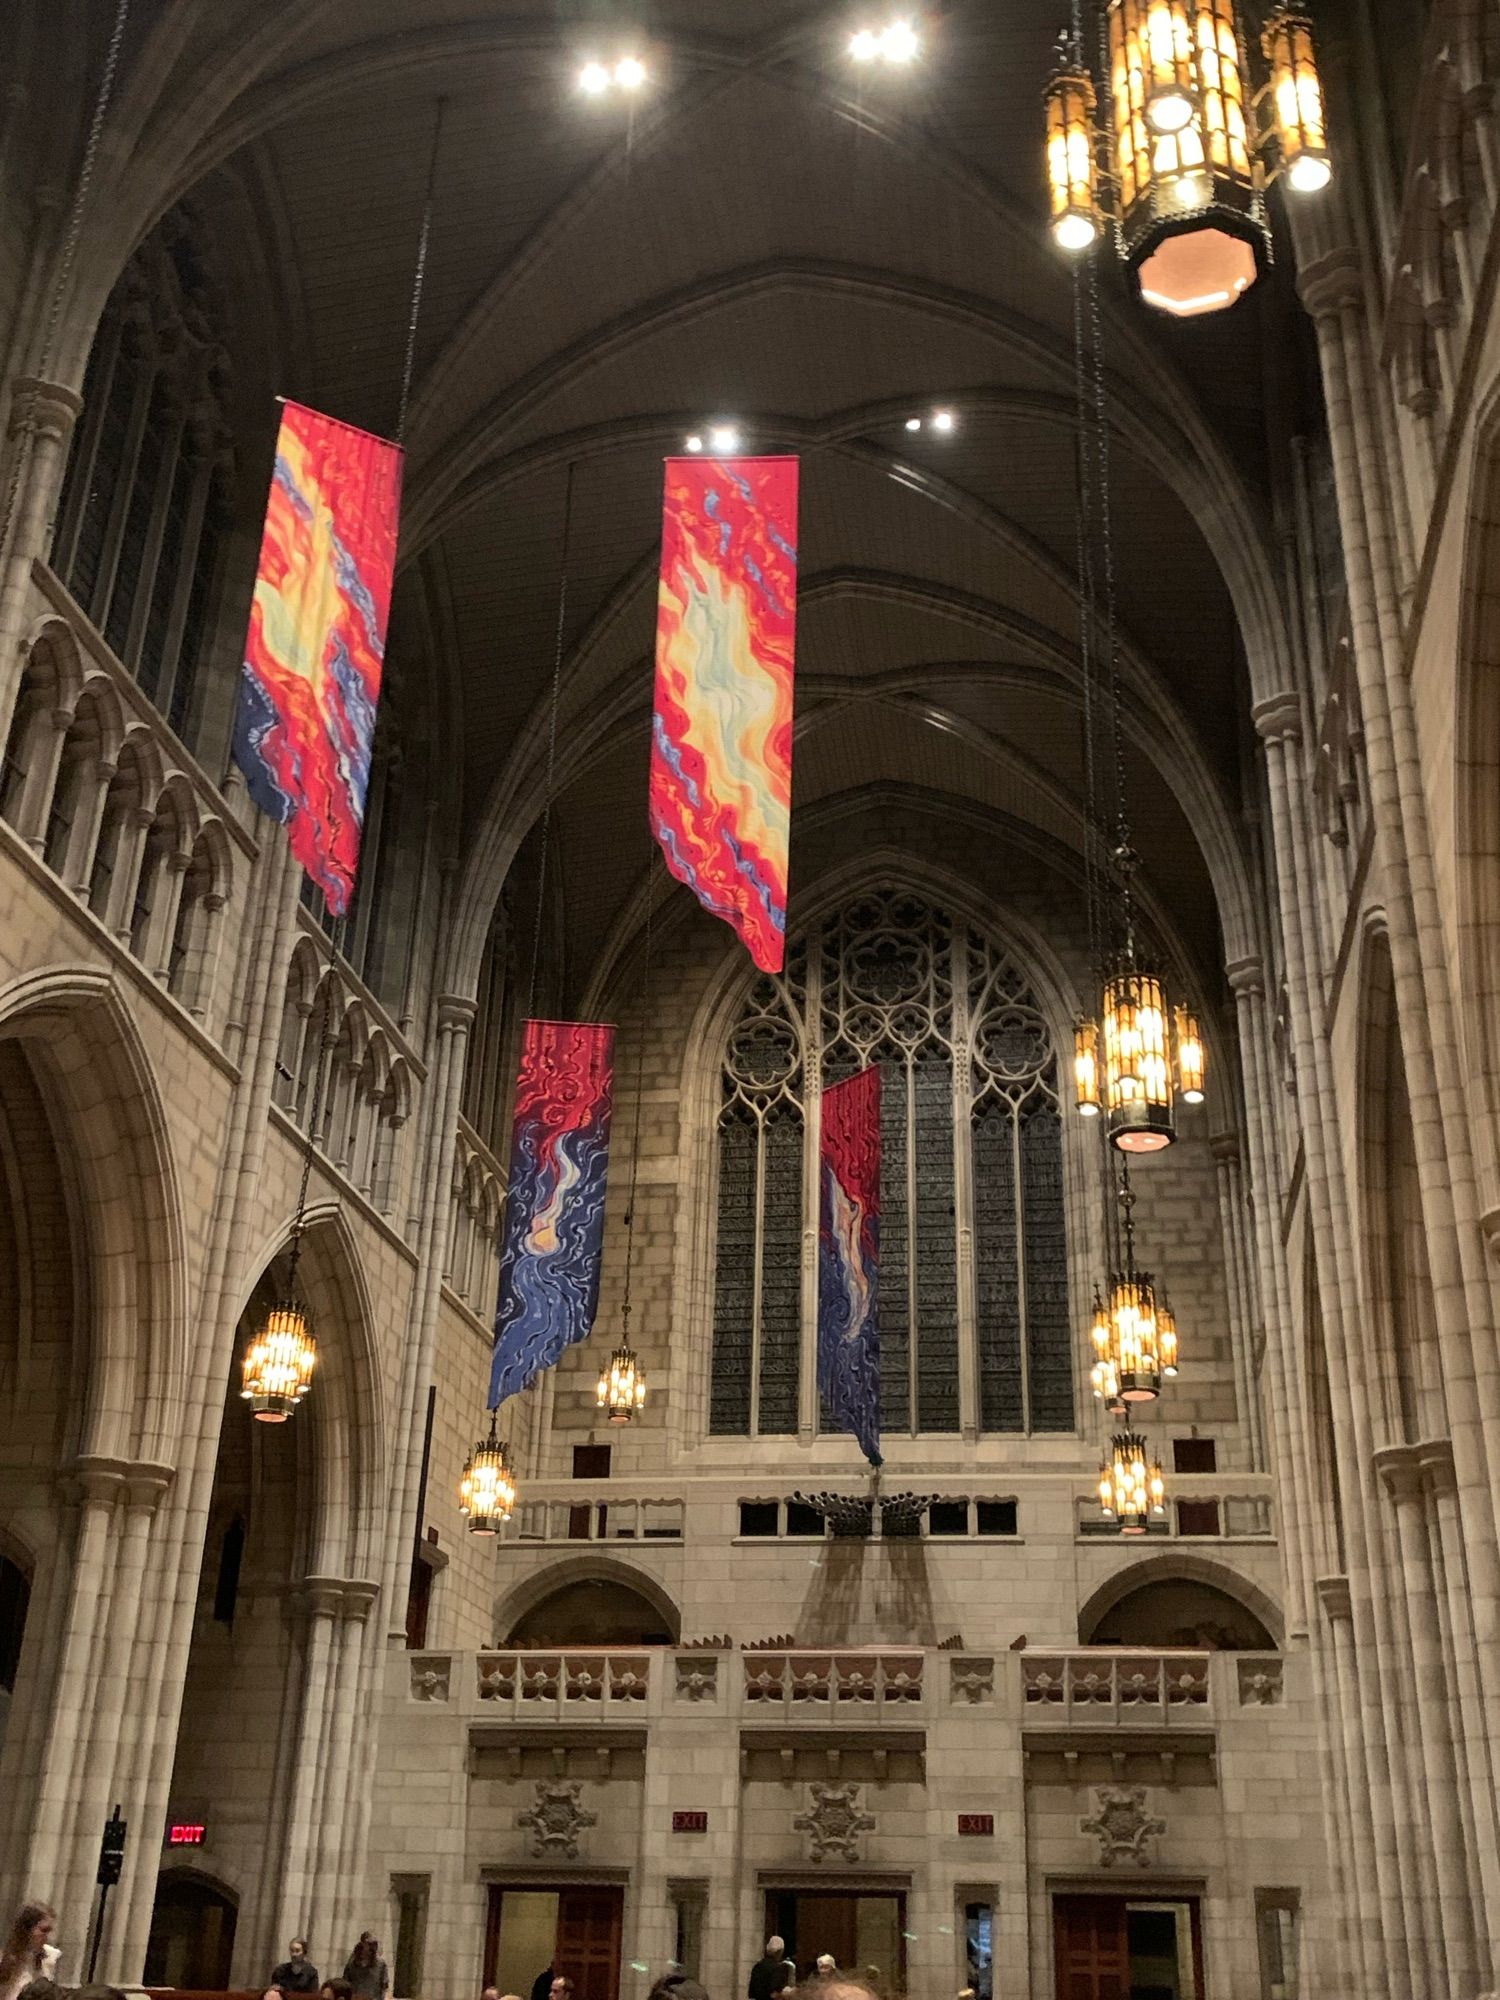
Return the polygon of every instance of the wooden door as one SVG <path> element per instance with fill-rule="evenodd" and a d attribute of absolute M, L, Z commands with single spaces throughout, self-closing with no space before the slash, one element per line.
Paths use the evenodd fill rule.
<path fill-rule="evenodd" d="M 623 1908 L 623 1888 L 609 1885 L 564 1886 L 560 1892 L 555 1960 L 556 1969 L 574 1982 L 574 2000 L 618 2000 Z"/>
<path fill-rule="evenodd" d="M 1126 1903 L 1124 1899 L 1081 1896 L 1054 1897 L 1054 1940 L 1057 2000 L 1130 2000 L 1130 1962 Z"/>

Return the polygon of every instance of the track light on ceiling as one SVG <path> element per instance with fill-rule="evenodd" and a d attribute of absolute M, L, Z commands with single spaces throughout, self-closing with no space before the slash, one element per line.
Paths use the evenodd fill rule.
<path fill-rule="evenodd" d="M 905 66 L 916 60 L 921 51 L 921 37 L 913 23 L 905 18 L 890 22 L 884 29 L 863 28 L 852 34 L 847 50 L 854 61 L 865 64 L 880 60 L 897 67 Z"/>
<path fill-rule="evenodd" d="M 577 74 L 577 86 L 584 95 L 594 98 L 601 98 L 616 90 L 628 95 L 636 93 L 649 81 L 649 72 L 645 63 L 638 54 L 628 53 L 608 64 L 594 58 L 584 63 Z"/>
<path fill-rule="evenodd" d="M 738 427 L 732 424 L 726 424 L 713 426 L 709 432 L 709 443 L 714 453 L 722 455 L 737 452 L 742 445 L 742 435 Z"/>

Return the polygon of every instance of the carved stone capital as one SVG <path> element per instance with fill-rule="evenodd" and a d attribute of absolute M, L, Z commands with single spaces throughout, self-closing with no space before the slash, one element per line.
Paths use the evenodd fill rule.
<path fill-rule="evenodd" d="M 1451 1438 L 1436 1438 L 1420 1442 L 1415 1448 L 1423 1479 L 1428 1491 L 1436 1495 L 1451 1495 L 1457 1491 L 1457 1483 Z"/>
<path fill-rule="evenodd" d="M 9 435 L 16 435 L 29 428 L 34 435 L 64 441 L 70 436 L 82 407 L 82 399 L 77 391 L 61 383 L 28 376 L 18 378 L 12 383 L 8 427 Z"/>
<path fill-rule="evenodd" d="M 1349 1582 L 1347 1575 L 1334 1575 L 1317 1579 L 1314 1588 L 1326 1614 L 1330 1619 L 1347 1623 L 1352 1622 L 1352 1606 Z"/>
<path fill-rule="evenodd" d="M 437 1024 L 440 1031 L 452 1032 L 461 1029 L 467 1031 L 477 1016 L 477 1004 L 475 1000 L 452 994 L 440 995 L 437 1004 Z"/>
<path fill-rule="evenodd" d="M 1301 704 L 1293 690 L 1282 690 L 1254 704 L 1252 708 L 1252 719 L 1258 735 L 1266 743 L 1293 741 L 1300 738 L 1302 730 Z"/>
<path fill-rule="evenodd" d="M 1229 1164 L 1238 1164 L 1240 1157 L 1240 1144 L 1239 1135 L 1231 1130 L 1211 1135 L 1209 1143 L 1211 1153 L 1215 1160 Z"/>
<path fill-rule="evenodd" d="M 1398 1504 L 1421 1498 L 1423 1476 L 1418 1447 L 1401 1444 L 1384 1447 L 1374 1453 L 1372 1462 L 1387 1491 Z"/>
<path fill-rule="evenodd" d="M 1225 967 L 1226 977 L 1231 990 L 1236 995 L 1265 995 L 1265 979 L 1263 961 L 1257 956 L 1248 956 L 1227 962 Z"/>
<path fill-rule="evenodd" d="M 1332 317 L 1362 302 L 1359 267 L 1355 253 L 1349 247 L 1341 247 L 1307 263 L 1298 276 L 1298 290 L 1305 308 L 1315 320 Z"/>

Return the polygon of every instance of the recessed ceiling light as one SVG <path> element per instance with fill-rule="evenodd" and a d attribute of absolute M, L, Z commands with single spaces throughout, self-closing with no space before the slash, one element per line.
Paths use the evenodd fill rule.
<path fill-rule="evenodd" d="M 880 53 L 881 38 L 872 31 L 867 29 L 859 31 L 852 36 L 849 46 L 849 53 L 854 60 L 864 62 L 872 60 Z"/>
<path fill-rule="evenodd" d="M 578 77 L 578 83 L 581 90 L 587 95 L 599 95 L 608 89 L 610 78 L 609 73 L 603 65 L 597 62 L 591 61 L 583 66 Z"/>
<path fill-rule="evenodd" d="M 935 430 L 946 433 L 955 430 L 955 419 L 953 413 L 948 410 L 938 410 L 933 413 L 932 424 Z"/>
<path fill-rule="evenodd" d="M 908 432 L 917 432 L 921 430 L 922 426 L 922 418 L 915 416 L 907 419 L 905 423 L 905 427 Z"/>
<path fill-rule="evenodd" d="M 709 432 L 709 442 L 716 453 L 733 453 L 739 449 L 741 442 L 741 435 L 737 427 L 730 425 L 714 426 Z"/>
<path fill-rule="evenodd" d="M 617 63 L 614 73 L 615 81 L 625 90 L 632 91 L 641 87 L 646 80 L 647 74 L 644 64 L 636 57 L 630 56 L 622 59 Z"/>
<path fill-rule="evenodd" d="M 698 434 L 692 434 L 687 437 L 685 441 L 686 450 L 690 453 L 700 453 L 703 449 L 703 437 Z"/>

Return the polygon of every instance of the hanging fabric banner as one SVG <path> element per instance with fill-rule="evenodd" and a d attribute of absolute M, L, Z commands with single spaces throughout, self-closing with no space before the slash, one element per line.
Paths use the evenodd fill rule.
<path fill-rule="evenodd" d="M 292 852 L 337 916 L 347 911 L 353 889 L 369 777 L 395 560 L 403 457 L 400 447 L 289 401 L 284 405 L 243 660 L 231 751 L 257 806 L 287 829 Z"/>
<path fill-rule="evenodd" d="M 525 1028 L 513 1126 L 489 1407 L 494 1408 L 556 1362 L 566 1347 L 588 1336 L 595 1317 L 599 1291 L 612 1099 L 614 1026 L 530 1020 Z"/>
<path fill-rule="evenodd" d="M 824 1090 L 821 1101 L 818 1321 L 818 1381 L 828 1424 L 853 1434 L 871 1465 L 880 1465 L 878 1283 L 881 1135 L 880 1070 L 874 1066 Z"/>
<path fill-rule="evenodd" d="M 762 971 L 780 971 L 783 964 L 787 893 L 796 611 L 798 462 L 794 457 L 752 458 L 687 457 L 666 460 L 649 806 L 651 827 L 671 870 L 710 912 L 731 924 Z"/>

